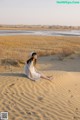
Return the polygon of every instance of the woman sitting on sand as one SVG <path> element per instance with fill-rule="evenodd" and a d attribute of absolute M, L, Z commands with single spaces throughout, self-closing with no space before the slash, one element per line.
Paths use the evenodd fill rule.
<path fill-rule="evenodd" d="M 25 70 L 25 73 L 29 79 L 33 80 L 37 80 L 41 78 L 48 79 L 46 80 L 51 80 L 52 78 L 52 76 L 46 76 L 38 71 L 37 71 L 35 67 L 37 62 L 37 53 L 36 52 L 32 52 L 31 54 L 31 58 L 26 61 L 28 62 L 26 62 L 24 70 Z"/>

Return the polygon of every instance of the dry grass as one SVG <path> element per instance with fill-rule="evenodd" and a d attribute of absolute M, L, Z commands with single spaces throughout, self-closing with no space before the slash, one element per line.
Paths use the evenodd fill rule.
<path fill-rule="evenodd" d="M 1 59 L 0 63 L 1 62 L 0 64 L 2 65 L 6 65 L 5 66 L 7 65 L 18 66 L 19 66 L 19 61 L 11 59 Z"/>
<path fill-rule="evenodd" d="M 29 52 L 34 51 L 36 51 L 37 52 L 39 56 L 48 55 L 60 54 L 59 55 L 59 56 L 64 57 L 66 57 L 72 54 L 77 52 L 80 53 L 80 38 L 78 37 L 58 37 L 42 36 L 1 36 L 0 39 L 0 59 L 11 59 L 20 61 L 20 63 L 24 64 L 24 63 L 29 56 Z"/>
<path fill-rule="evenodd" d="M 64 58 L 69 56 L 73 54 L 75 54 L 75 53 L 74 49 L 73 49 L 69 47 L 65 47 L 67 48 L 62 48 L 62 50 L 60 54 L 58 56 L 59 60 L 64 60 Z"/>

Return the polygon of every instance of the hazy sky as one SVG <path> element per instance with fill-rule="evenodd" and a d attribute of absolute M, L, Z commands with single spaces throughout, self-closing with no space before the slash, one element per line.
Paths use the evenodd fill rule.
<path fill-rule="evenodd" d="M 0 24 L 32 24 L 51 25 L 80 25 L 80 5 L 62 5 L 56 4 L 56 0 L 0 0 Z"/>

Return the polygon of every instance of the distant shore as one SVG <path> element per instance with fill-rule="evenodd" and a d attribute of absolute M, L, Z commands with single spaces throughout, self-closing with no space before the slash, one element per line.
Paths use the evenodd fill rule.
<path fill-rule="evenodd" d="M 80 26 L 67 26 L 53 25 L 8 25 L 0 24 L 0 30 L 80 30 Z"/>

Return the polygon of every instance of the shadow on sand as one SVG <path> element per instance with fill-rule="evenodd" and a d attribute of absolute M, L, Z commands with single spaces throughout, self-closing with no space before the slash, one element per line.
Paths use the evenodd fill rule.
<path fill-rule="evenodd" d="M 27 75 L 26 75 L 23 73 L 0 73 L 0 76 L 8 76 L 19 77 L 28 78 Z"/>

